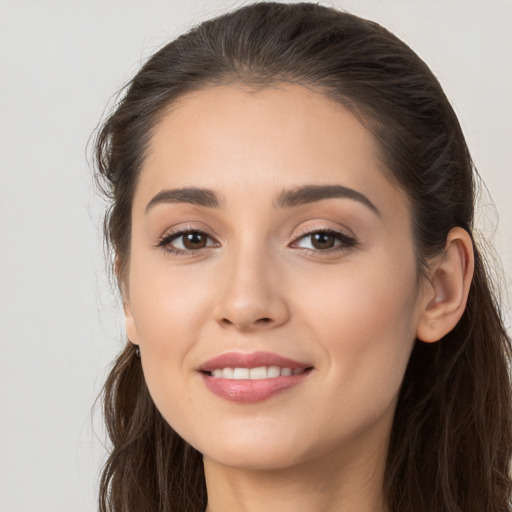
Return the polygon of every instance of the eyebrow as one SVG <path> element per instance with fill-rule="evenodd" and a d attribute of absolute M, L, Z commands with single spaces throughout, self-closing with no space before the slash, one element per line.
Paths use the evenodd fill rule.
<path fill-rule="evenodd" d="M 274 208 L 288 208 L 311 203 L 326 199 L 339 198 L 344 198 L 354 200 L 368 207 L 372 212 L 381 218 L 381 213 L 373 203 L 363 194 L 355 190 L 339 185 L 306 185 L 289 190 L 285 190 L 278 194 L 273 203 Z M 220 208 L 225 202 L 213 190 L 195 187 L 187 187 L 183 188 L 163 190 L 158 193 L 150 200 L 145 209 L 146 213 L 152 208 L 159 204 L 174 203 L 186 203 L 193 204 L 210 208 Z"/>
<path fill-rule="evenodd" d="M 274 202 L 274 207 L 279 208 L 287 208 L 319 201 L 324 199 L 339 198 L 347 198 L 361 203 L 367 207 L 373 212 L 380 217 L 380 212 L 377 208 L 366 196 L 359 192 L 350 188 L 345 187 L 341 185 L 307 185 L 290 190 L 286 190 L 280 193 Z"/>
<path fill-rule="evenodd" d="M 145 212 L 147 213 L 150 209 L 159 204 L 174 203 L 186 203 L 198 205 L 210 208 L 220 208 L 221 202 L 216 193 L 212 190 L 194 187 L 186 187 L 186 188 L 162 190 L 153 197 L 146 206 Z"/>

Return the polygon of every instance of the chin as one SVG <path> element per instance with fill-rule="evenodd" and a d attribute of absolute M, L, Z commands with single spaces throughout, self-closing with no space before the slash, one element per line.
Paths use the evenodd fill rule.
<path fill-rule="evenodd" d="M 205 458 L 222 465 L 237 469 L 260 471 L 268 471 L 285 469 L 298 464 L 301 462 L 296 450 L 279 449 L 274 445 L 266 447 L 256 446 L 237 447 L 236 445 L 227 447 L 223 450 L 214 449 L 202 454 Z"/>
<path fill-rule="evenodd" d="M 226 466 L 242 469 L 261 470 L 274 470 L 283 469 L 300 463 L 305 457 L 303 450 L 299 452 L 298 447 L 304 447 L 304 442 L 297 442 L 295 433 L 291 432 L 278 434 L 265 433 L 261 430 L 256 429 L 248 430 L 239 430 L 227 436 L 228 428 L 220 432 L 210 432 L 207 438 L 203 434 L 200 439 L 186 439 L 189 443 L 202 453 L 205 458 Z"/>

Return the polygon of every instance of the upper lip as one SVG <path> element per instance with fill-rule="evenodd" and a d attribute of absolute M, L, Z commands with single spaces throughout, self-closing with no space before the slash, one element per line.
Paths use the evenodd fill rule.
<path fill-rule="evenodd" d="M 259 351 L 250 353 L 232 352 L 225 353 L 215 357 L 207 361 L 199 367 L 199 371 L 210 372 L 216 369 L 231 368 L 253 368 L 265 366 L 277 366 L 282 368 L 301 369 L 305 369 L 312 366 L 274 353 Z"/>

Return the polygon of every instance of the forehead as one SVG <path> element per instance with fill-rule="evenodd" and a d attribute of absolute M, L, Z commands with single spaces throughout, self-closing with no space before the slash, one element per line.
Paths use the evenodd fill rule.
<path fill-rule="evenodd" d="M 378 153 L 378 146 L 373 136 L 346 108 L 318 92 L 300 85 L 281 84 L 274 87 L 255 90 L 240 85 L 218 86 L 190 93 L 171 105 L 154 129 L 136 193 L 136 202 L 141 195 L 147 198 L 166 188 L 196 186 L 225 191 L 227 195 L 274 195 L 276 190 L 297 187 L 307 184 L 341 184 L 373 197 L 383 210 L 404 199 L 397 187 L 386 178 Z"/>

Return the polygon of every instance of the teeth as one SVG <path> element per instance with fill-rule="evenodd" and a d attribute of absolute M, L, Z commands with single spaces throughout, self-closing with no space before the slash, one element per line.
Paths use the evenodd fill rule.
<path fill-rule="evenodd" d="M 268 378 L 272 378 L 279 377 L 280 375 L 281 370 L 279 367 L 275 366 L 269 366 L 267 370 L 267 376 Z"/>
<path fill-rule="evenodd" d="M 263 366 L 249 369 L 247 368 L 232 368 L 216 369 L 211 372 L 212 377 L 239 380 L 257 380 L 269 378 L 275 378 L 281 376 L 288 376 L 302 374 L 305 370 L 301 368 L 292 370 L 291 368 L 282 368 L 275 366 L 271 366 L 267 367 Z"/>
<path fill-rule="evenodd" d="M 267 378 L 267 368 L 265 367 L 259 367 L 255 368 L 251 368 L 249 373 L 249 377 L 251 380 L 256 379 L 263 379 Z"/>
<path fill-rule="evenodd" d="M 226 368 L 222 370 L 220 370 L 221 374 L 221 376 L 225 378 L 232 379 L 234 378 L 234 372 L 233 368 Z"/>
<path fill-rule="evenodd" d="M 234 368 L 233 376 L 232 378 L 236 380 L 250 379 L 250 370 L 247 368 Z"/>

